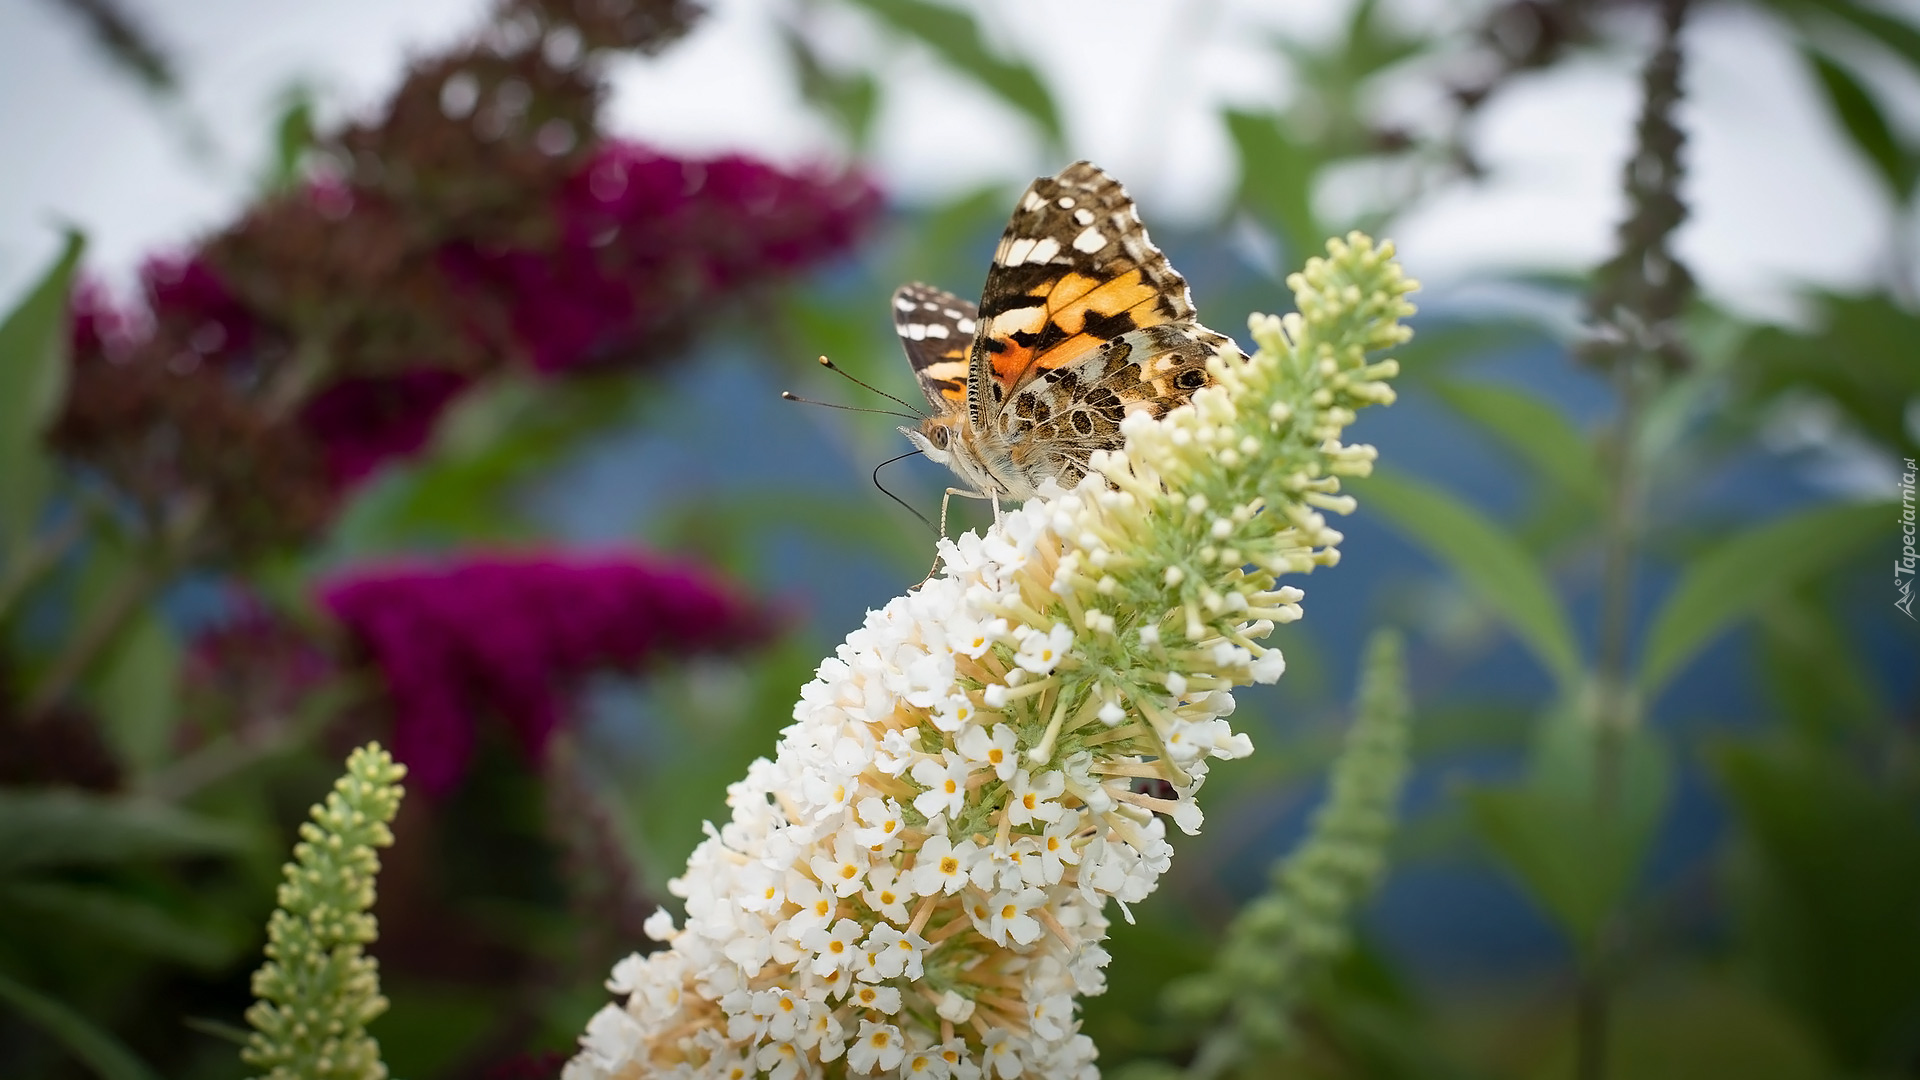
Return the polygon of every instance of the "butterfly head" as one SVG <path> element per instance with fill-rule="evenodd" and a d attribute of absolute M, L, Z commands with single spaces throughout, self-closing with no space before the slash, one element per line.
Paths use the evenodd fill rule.
<path fill-rule="evenodd" d="M 951 415 L 936 415 L 925 418 L 917 429 L 903 426 L 898 429 L 917 448 L 929 459 L 939 464 L 953 467 L 953 458 L 960 440 L 958 418 Z"/>
<path fill-rule="evenodd" d="M 947 467 L 964 483 L 983 496 L 992 493 L 1012 495 L 1009 484 L 990 469 L 975 442 L 962 414 L 947 413 L 926 417 L 918 428 L 900 427 L 899 431 L 930 460 Z"/>

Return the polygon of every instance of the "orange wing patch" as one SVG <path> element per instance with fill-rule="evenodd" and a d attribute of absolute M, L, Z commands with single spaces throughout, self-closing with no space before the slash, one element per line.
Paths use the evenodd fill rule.
<path fill-rule="evenodd" d="M 1031 288 L 1027 295 L 1041 304 L 1008 310 L 994 317 L 991 335 L 1002 347 L 991 352 L 995 379 L 1009 395 L 1040 372 L 1070 364 L 1107 341 L 1133 330 L 1177 321 L 1164 302 L 1165 290 L 1148 281 L 1143 269 L 1136 266 L 1115 278 L 1104 280 L 1070 271 L 1056 281 Z"/>

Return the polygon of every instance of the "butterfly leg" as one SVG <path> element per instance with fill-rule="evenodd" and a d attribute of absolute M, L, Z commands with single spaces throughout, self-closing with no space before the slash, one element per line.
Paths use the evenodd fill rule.
<path fill-rule="evenodd" d="M 939 539 L 947 539 L 946 528 L 951 497 L 957 495 L 969 498 L 987 498 L 976 491 L 948 487 L 943 495 L 942 504 L 939 519 Z M 936 549 L 935 560 L 920 584 L 929 580 L 939 565 L 939 556 Z M 994 503 L 996 514 L 996 522 L 998 519 L 998 506 L 996 497 Z"/>

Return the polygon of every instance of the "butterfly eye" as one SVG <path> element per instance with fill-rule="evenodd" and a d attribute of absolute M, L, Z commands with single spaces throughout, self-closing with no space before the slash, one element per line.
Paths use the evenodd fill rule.
<path fill-rule="evenodd" d="M 949 441 L 949 429 L 945 426 L 935 426 L 930 433 L 930 441 L 936 449 L 946 449 Z"/>

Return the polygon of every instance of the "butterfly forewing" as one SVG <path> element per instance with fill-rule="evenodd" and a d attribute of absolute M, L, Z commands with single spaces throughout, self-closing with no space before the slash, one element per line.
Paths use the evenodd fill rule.
<path fill-rule="evenodd" d="M 976 330 L 977 310 L 973 303 L 946 291 L 916 282 L 898 288 L 893 295 L 894 325 L 922 392 L 937 411 L 956 409 L 966 396 L 969 355 Z"/>

